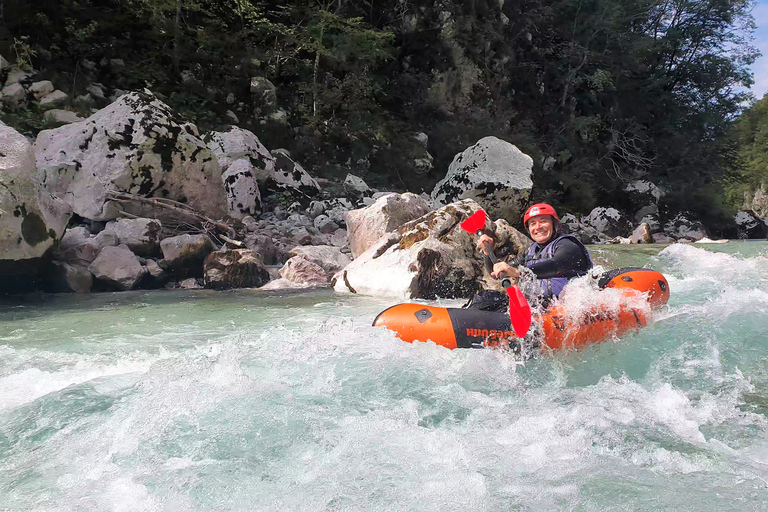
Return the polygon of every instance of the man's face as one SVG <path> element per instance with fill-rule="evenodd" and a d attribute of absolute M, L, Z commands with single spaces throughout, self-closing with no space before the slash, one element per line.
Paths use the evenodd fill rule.
<path fill-rule="evenodd" d="M 549 215 L 541 215 L 530 218 L 528 222 L 528 229 L 531 236 L 534 241 L 541 244 L 549 240 L 554 231 L 554 225 L 553 218 Z"/>

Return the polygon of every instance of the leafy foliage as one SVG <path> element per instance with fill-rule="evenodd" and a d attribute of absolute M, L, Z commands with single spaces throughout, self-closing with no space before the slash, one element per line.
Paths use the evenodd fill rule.
<path fill-rule="evenodd" d="M 693 210 L 703 215 L 725 215 L 719 191 L 725 181 L 752 180 L 759 157 L 741 155 L 741 171 L 730 170 L 733 145 L 727 134 L 749 95 L 743 91 L 752 83 L 748 66 L 758 56 L 750 41 L 752 0 L 484 0 L 435 2 L 428 0 L 100 0 L 4 0 L 6 29 L 14 38 L 26 37 L 42 68 L 76 83 L 78 64 L 83 58 L 99 64 L 91 78 L 124 90 L 147 87 L 164 95 L 173 107 L 206 129 L 227 123 L 226 111 L 233 108 L 244 126 L 255 131 L 269 147 L 286 147 L 316 171 L 330 175 L 351 170 L 384 187 L 428 190 L 442 175 L 455 154 L 484 136 L 495 135 L 514 143 L 536 158 L 535 196 L 573 211 L 587 211 L 596 204 L 629 206 L 621 191 L 630 179 L 649 179 L 667 190 L 667 210 Z M 410 150 L 415 132 L 427 132 L 436 170 L 428 176 L 414 175 Z M 251 92 L 251 76 L 269 80 L 275 87 L 275 99 L 255 98 Z M 121 71 L 108 64 L 115 57 L 126 61 Z M 545 159 L 556 162 L 545 170 L 541 165 Z"/>

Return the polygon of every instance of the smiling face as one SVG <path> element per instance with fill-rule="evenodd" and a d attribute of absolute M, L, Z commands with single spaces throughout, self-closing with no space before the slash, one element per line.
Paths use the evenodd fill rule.
<path fill-rule="evenodd" d="M 540 244 L 547 242 L 552 236 L 554 232 L 554 222 L 552 216 L 548 215 L 541 215 L 530 218 L 527 225 L 529 233 L 534 241 Z"/>

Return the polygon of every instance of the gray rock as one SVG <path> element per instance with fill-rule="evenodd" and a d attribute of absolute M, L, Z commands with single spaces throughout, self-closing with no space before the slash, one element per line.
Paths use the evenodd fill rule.
<path fill-rule="evenodd" d="M 26 104 L 27 93 L 23 86 L 19 83 L 13 83 L 5 86 L 2 90 L 0 100 L 7 106 L 11 108 L 20 108 Z"/>
<path fill-rule="evenodd" d="M 155 219 L 137 218 L 139 219 L 120 219 L 111 227 L 120 243 L 128 246 L 134 254 L 140 256 L 151 257 L 159 254 L 159 249 L 160 235 L 162 228 L 161 222 Z"/>
<path fill-rule="evenodd" d="M 463 152 L 456 155 L 448 170 L 447 176 L 435 186 L 431 195 L 434 205 L 446 205 L 464 198 L 474 199 L 484 208 L 491 217 L 504 219 L 511 224 L 516 224 L 521 217 L 528 202 L 532 186 L 532 175 L 533 161 L 531 157 L 521 152 L 516 146 L 495 137 L 485 137 Z"/>
<path fill-rule="evenodd" d="M 316 218 L 321 215 L 325 212 L 325 206 L 323 202 L 319 201 L 312 201 L 306 211 L 308 217 L 314 220 Z"/>
<path fill-rule="evenodd" d="M 115 247 L 107 247 L 102 250 L 97 258 L 89 265 L 88 269 L 93 275 L 97 279 L 118 290 L 129 290 L 134 288 L 143 277 L 146 271 L 137 258 L 126 245 L 120 245 Z"/>
<path fill-rule="evenodd" d="M 187 266 L 202 265 L 205 259 L 214 249 L 212 242 L 207 236 L 200 234 L 185 234 L 177 236 L 163 239 L 160 244 L 164 259 L 166 263 L 170 268 Z"/>
<path fill-rule="evenodd" d="M 90 271 L 84 267 L 79 265 L 71 265 L 67 263 L 53 260 L 52 265 L 53 269 L 52 284 L 55 292 L 61 292 L 90 293 L 93 283 L 93 276 Z"/>
<path fill-rule="evenodd" d="M 311 244 L 312 236 L 305 227 L 297 227 L 289 230 L 289 237 L 292 242 L 297 245 L 306 245 Z"/>
<path fill-rule="evenodd" d="M 204 262 L 205 287 L 215 289 L 249 288 L 262 286 L 270 280 L 269 274 L 256 252 L 248 249 L 230 249 L 211 252 Z"/>
<path fill-rule="evenodd" d="M 56 90 L 51 93 L 47 95 L 40 100 L 40 104 L 41 108 L 57 108 L 65 106 L 69 98 L 67 94 L 60 90 Z"/>
<path fill-rule="evenodd" d="M 262 208 L 261 196 L 255 175 L 257 174 L 250 160 L 246 159 L 238 159 L 231 163 L 222 174 L 222 181 L 227 197 L 228 213 L 235 218 L 242 218 L 246 216 L 259 214 Z"/>
<path fill-rule="evenodd" d="M 327 286 L 329 283 L 329 277 L 326 272 L 320 265 L 301 256 L 294 256 L 289 259 L 280 270 L 280 276 L 285 279 L 294 283 L 306 286 Z"/>
<path fill-rule="evenodd" d="M 227 110 L 225 114 L 225 116 L 231 123 L 236 125 L 240 123 L 240 121 L 236 114 L 232 111 L 231 110 Z"/>
<path fill-rule="evenodd" d="M 57 197 L 44 192 L 41 185 L 44 181 L 35 164 L 35 157 L 31 146 L 25 137 L 8 126 L 0 125 L 0 259 L 17 261 L 42 257 L 64 233 L 71 214 L 69 207 Z"/>
<path fill-rule="evenodd" d="M 110 59 L 109 63 L 111 71 L 114 73 L 118 73 L 123 70 L 125 69 L 125 63 L 123 59 L 115 58 L 114 59 Z"/>
<path fill-rule="evenodd" d="M 623 214 L 614 208 L 596 207 L 582 221 L 583 226 L 594 228 L 601 238 L 609 239 L 622 236 L 628 233 L 632 230 L 632 224 Z"/>
<path fill-rule="evenodd" d="M 299 256 L 321 267 L 327 274 L 332 275 L 347 266 L 351 261 L 350 257 L 342 253 L 340 248 L 324 245 L 318 246 L 303 246 L 295 247 L 288 252 L 289 256 L 294 257 Z"/>
<path fill-rule="evenodd" d="M 200 284 L 196 278 L 188 278 L 179 282 L 178 287 L 182 289 L 193 290 L 198 289 L 202 289 L 205 287 Z"/>
<path fill-rule="evenodd" d="M 641 223 L 635 230 L 629 238 L 631 243 L 636 244 L 647 244 L 654 243 L 652 232 L 650 226 L 646 223 Z"/>
<path fill-rule="evenodd" d="M 84 218 L 95 220 L 111 220 L 119 213 L 105 197 L 110 190 L 145 196 L 149 194 L 181 201 L 211 218 L 221 218 L 226 210 L 226 197 L 221 182 L 221 171 L 211 152 L 187 127 L 176 122 L 176 116 L 169 107 L 149 93 L 130 93 L 83 121 L 40 132 L 34 146 L 39 171 L 46 190 L 56 196 L 65 198 L 74 212 Z"/>
<path fill-rule="evenodd" d="M 401 194 L 389 193 L 377 199 L 374 204 L 365 208 L 349 211 L 344 214 L 344 218 L 349 234 L 349 246 L 355 258 L 359 256 L 386 234 L 393 231 L 406 223 L 414 220 L 426 214 L 430 209 L 430 205 L 420 197 L 410 193 Z"/>
<path fill-rule="evenodd" d="M 155 260 L 149 259 L 146 263 L 146 267 L 149 274 L 154 278 L 159 280 L 165 278 L 166 274 L 162 267 Z"/>
<path fill-rule="evenodd" d="M 59 109 L 48 110 L 44 115 L 44 119 L 48 122 L 51 122 L 59 124 L 68 124 L 78 122 L 84 120 L 78 116 L 77 113 L 71 111 Z"/>
<path fill-rule="evenodd" d="M 329 234 L 334 232 L 339 229 L 338 225 L 326 215 L 320 215 L 314 219 L 314 227 L 321 233 L 325 234 Z"/>
<path fill-rule="evenodd" d="M 52 82 L 46 80 L 32 83 L 29 89 L 32 94 L 37 101 L 44 97 L 54 92 L 55 88 Z"/>
<path fill-rule="evenodd" d="M 664 227 L 664 232 L 671 237 L 677 240 L 697 241 L 703 238 L 709 238 L 707 231 L 703 224 L 697 220 L 693 220 L 692 214 L 688 212 L 682 212 L 673 219 L 666 223 Z"/>
<path fill-rule="evenodd" d="M 745 211 L 739 211 L 735 216 L 734 221 L 738 228 L 738 237 L 744 239 L 765 239 L 768 234 L 768 225 L 752 211 L 747 210 Z"/>
<path fill-rule="evenodd" d="M 25 82 L 32 76 L 32 73 L 30 72 L 17 69 L 12 69 L 8 75 L 6 79 L 5 86 Z"/>
<path fill-rule="evenodd" d="M 95 83 L 92 84 L 86 89 L 88 93 L 92 95 L 93 98 L 100 100 L 106 100 L 106 96 L 104 91 L 104 87 L 100 84 Z"/>
<path fill-rule="evenodd" d="M 254 106 L 259 108 L 272 107 L 277 104 L 276 91 L 276 87 L 267 79 L 263 77 L 251 77 L 250 86 L 250 91 L 254 101 Z"/>
<path fill-rule="evenodd" d="M 100 248 L 111 246 L 115 246 L 119 244 L 119 239 L 112 226 L 110 226 L 97 234 L 94 239 Z"/>
<path fill-rule="evenodd" d="M 261 259 L 265 264 L 270 265 L 276 264 L 278 260 L 278 252 L 271 235 L 265 235 L 255 234 L 253 235 L 248 235 L 245 239 L 246 247 L 258 253 Z"/>
<path fill-rule="evenodd" d="M 343 185 L 345 190 L 350 196 L 355 198 L 370 197 L 373 193 L 369 186 L 360 178 L 350 173 L 346 177 Z"/>

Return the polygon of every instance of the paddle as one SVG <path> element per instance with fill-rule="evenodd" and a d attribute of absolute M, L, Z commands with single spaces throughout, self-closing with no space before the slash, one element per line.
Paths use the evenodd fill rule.
<path fill-rule="evenodd" d="M 523 338 L 527 333 L 531 323 L 531 313 L 529 304 L 521 291 L 517 286 L 513 285 L 507 277 L 502 280 L 502 286 L 506 288 L 506 292 L 509 298 L 509 311 L 511 324 L 518 338 Z M 460 225 L 462 229 L 470 233 L 477 234 L 481 234 L 486 221 L 486 215 L 485 211 L 481 209 L 474 213 L 464 221 Z M 490 249 L 487 243 L 483 243 L 484 251 L 494 265 L 499 261 Z"/>

